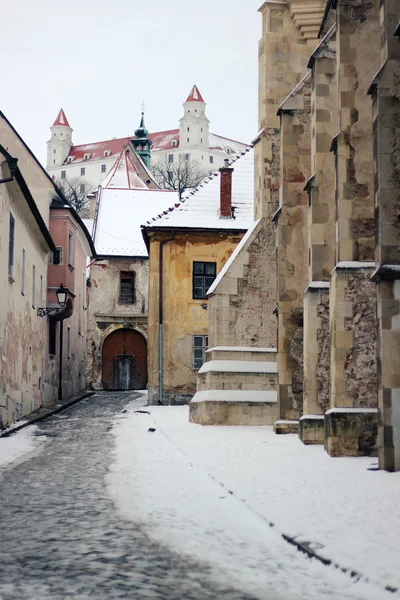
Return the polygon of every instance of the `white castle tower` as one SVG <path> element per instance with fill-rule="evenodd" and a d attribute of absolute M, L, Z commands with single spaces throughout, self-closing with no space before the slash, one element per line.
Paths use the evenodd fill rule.
<path fill-rule="evenodd" d="M 72 134 L 73 130 L 70 126 L 63 109 L 61 108 L 55 121 L 51 127 L 51 138 L 47 143 L 47 169 L 51 169 L 53 167 L 61 166 L 67 157 L 73 144 L 72 141 Z"/>
<path fill-rule="evenodd" d="M 209 145 L 209 120 L 205 114 L 206 103 L 204 101 L 201 94 L 196 85 L 194 85 L 188 97 L 183 105 L 184 109 L 184 115 L 180 120 L 180 134 L 179 145 L 180 149 L 187 149 L 195 147 L 203 148 L 208 151 Z"/>

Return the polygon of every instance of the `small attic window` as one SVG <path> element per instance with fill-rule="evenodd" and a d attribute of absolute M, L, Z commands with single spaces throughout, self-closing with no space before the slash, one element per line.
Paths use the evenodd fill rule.
<path fill-rule="evenodd" d="M 104 150 L 104 157 L 108 157 L 110 155 L 110 151 L 106 150 L 105 152 Z"/>
<path fill-rule="evenodd" d="M 231 150 L 228 146 L 228 148 L 226 148 L 226 152 L 227 154 L 231 154 Z"/>
<path fill-rule="evenodd" d="M 177 143 L 176 140 L 173 140 L 172 142 L 172 146 L 175 147 L 176 147 Z"/>
<path fill-rule="evenodd" d="M 89 154 L 84 154 L 84 160 L 88 160 L 89 158 Z"/>
<path fill-rule="evenodd" d="M 72 157 L 68 157 L 68 163 L 69 165 L 72 161 Z"/>

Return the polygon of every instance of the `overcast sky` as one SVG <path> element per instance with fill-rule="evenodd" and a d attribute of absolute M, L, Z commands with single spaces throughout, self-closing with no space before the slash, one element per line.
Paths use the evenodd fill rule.
<path fill-rule="evenodd" d="M 1 49 L 0 108 L 39 159 L 45 161 L 46 143 L 50 136 L 49 128 L 62 105 L 73 130 L 73 142 L 77 144 L 130 135 L 139 124 L 141 102 L 146 104 L 145 118 L 148 129 L 153 131 L 177 128 L 183 112 L 182 104 L 193 85 L 197 85 L 207 104 L 207 114 L 211 122 L 211 132 L 249 143 L 257 134 L 257 47 L 261 32 L 261 15 L 257 12 L 262 0 L 142 0 L 69 0 L 65 3 L 54 0 L 16 0 L 3 3 L 1 11 Z"/>

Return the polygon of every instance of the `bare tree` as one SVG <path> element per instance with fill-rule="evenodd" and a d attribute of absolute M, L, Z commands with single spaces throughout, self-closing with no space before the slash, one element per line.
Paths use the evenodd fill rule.
<path fill-rule="evenodd" d="M 178 191 L 180 200 L 187 189 L 197 187 L 209 174 L 208 170 L 202 167 L 200 163 L 194 159 L 188 158 L 183 154 L 178 155 L 174 154 L 163 153 L 152 165 L 152 170 L 158 184 L 163 188 Z"/>
<path fill-rule="evenodd" d="M 93 190 L 93 186 L 91 182 L 81 177 L 77 177 L 69 179 L 66 178 L 61 180 L 60 185 L 67 199 L 81 217 L 85 218 L 89 216 L 89 200 L 86 196 Z"/>

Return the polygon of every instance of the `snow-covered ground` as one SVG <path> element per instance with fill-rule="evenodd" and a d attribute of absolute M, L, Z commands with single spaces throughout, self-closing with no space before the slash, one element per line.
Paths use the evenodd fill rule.
<path fill-rule="evenodd" d="M 44 442 L 43 438 L 35 437 L 36 426 L 33 425 L 7 437 L 0 438 L 0 471 L 12 463 L 16 463 L 36 453 Z M 22 424 L 18 421 L 18 425 Z"/>
<path fill-rule="evenodd" d="M 133 404 L 127 412 L 116 419 L 113 431 L 116 444 L 113 463 L 107 481 L 109 490 L 122 516 L 140 524 L 151 538 L 177 552 L 186 554 L 212 565 L 211 576 L 220 582 L 229 583 L 261 599 L 309 600 L 336 599 L 381 600 L 400 596 L 385 591 L 384 586 L 400 587 L 400 475 L 367 469 L 376 467 L 376 459 L 329 458 L 321 447 L 304 447 L 294 435 L 276 436 L 270 427 L 204 427 L 188 423 L 188 407 L 147 407 L 150 415 L 136 412 Z M 327 567 L 314 559 L 310 560 L 282 539 L 281 533 L 306 541 L 321 555 L 344 567 L 360 571 L 366 578 L 353 578 L 332 566 Z"/>

